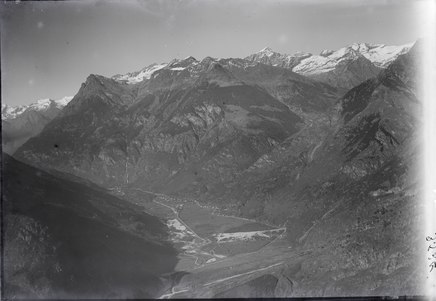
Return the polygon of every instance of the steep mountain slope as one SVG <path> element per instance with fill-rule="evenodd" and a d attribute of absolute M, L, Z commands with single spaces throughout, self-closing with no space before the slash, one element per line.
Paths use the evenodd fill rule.
<path fill-rule="evenodd" d="M 208 57 L 200 62 L 190 56 L 183 60 L 174 60 L 165 67 L 154 72 L 149 78 L 137 84 L 127 84 L 122 81 L 91 75 L 74 98 L 58 117 L 51 122 L 40 135 L 32 139 L 16 152 L 17 158 L 47 168 L 52 168 L 76 174 L 106 186 L 122 186 L 147 187 L 177 191 L 189 186 L 205 190 L 209 184 L 229 179 L 252 164 L 262 155 L 273 149 L 275 145 L 299 130 L 304 119 L 289 109 L 293 107 L 304 108 L 314 106 L 324 113 L 336 97 L 335 90 L 329 86 L 317 83 L 282 68 L 255 63 L 252 67 L 246 68 L 249 62 L 243 61 L 243 67 L 233 66 L 230 61 L 219 62 Z M 268 92 L 282 87 L 295 91 L 286 97 L 276 99 Z M 308 102 L 303 101 L 308 96 L 312 96 Z"/>
<path fill-rule="evenodd" d="M 30 138 L 38 134 L 48 122 L 52 120 L 73 97 L 65 97 L 58 100 L 44 99 L 29 105 L 13 107 L 2 104 L 2 141 L 3 151 L 9 154 L 11 154 L 20 146 Z"/>
<path fill-rule="evenodd" d="M 171 246 L 163 241 L 167 239 L 166 227 L 156 218 L 142 212 L 139 207 L 110 195 L 104 190 L 83 180 L 78 181 L 70 176 L 58 173 L 58 177 L 19 162 L 5 154 L 2 161 L 3 179 L 2 183 L 4 247 L 3 260 L 4 268 L 2 293 L 4 298 L 116 298 L 157 297 L 165 284 L 160 278 L 164 273 L 171 272 L 177 261 L 175 251 Z"/>
<path fill-rule="evenodd" d="M 344 123 L 332 139 L 337 146 L 336 151 L 329 147 L 325 149 L 342 162 L 336 170 L 331 166 L 332 174 L 325 173 L 316 179 L 321 186 L 308 188 L 303 198 L 315 199 L 325 206 L 318 218 L 313 224 L 309 224 L 302 236 L 296 236 L 305 249 L 313 249 L 318 250 L 316 259 L 303 264 L 299 277 L 313 280 L 305 281 L 295 294 L 322 294 L 320 289 L 313 289 L 315 283 L 323 283 L 324 289 L 323 294 L 332 294 L 341 295 L 351 293 L 358 295 L 366 294 L 415 295 L 422 291 L 424 280 L 421 276 L 419 263 L 420 245 L 419 240 L 421 213 L 421 205 L 419 201 L 419 171 L 416 162 L 420 147 L 418 138 L 420 105 L 416 84 L 420 79 L 418 71 L 420 56 L 418 44 L 407 54 L 399 56 L 389 67 L 376 78 L 353 89 L 343 99 L 341 115 Z M 330 283 L 324 280 L 327 275 L 335 276 L 336 282 Z M 324 161 L 333 158 L 324 152 Z M 323 167 L 316 167 L 317 174 Z M 322 245 L 327 249 L 321 252 Z M 321 276 L 313 278 L 314 273 Z M 362 102 L 368 105 L 361 106 Z"/>
<path fill-rule="evenodd" d="M 420 209 L 418 188 L 419 174 L 415 158 L 419 155 L 418 133 L 420 125 L 419 118 L 420 104 L 417 87 L 419 80 L 418 68 L 420 64 L 419 44 L 408 53 L 400 56 L 375 78 L 369 80 L 352 89 L 341 99 L 336 126 L 322 130 L 309 127 L 289 138 L 271 153 L 266 155 L 232 183 L 225 183 L 224 195 L 217 190 L 209 195 L 209 202 L 225 207 L 234 214 L 252 217 L 287 226 L 287 238 L 296 249 L 312 254 L 292 264 L 300 266 L 288 276 L 294 282 L 292 296 L 389 295 L 412 295 L 422 292 L 420 284 L 425 282 L 419 276 L 418 258 Z M 316 134 L 324 136 L 315 142 Z"/>
<path fill-rule="evenodd" d="M 219 63 L 241 80 L 246 83 L 259 86 L 263 88 L 269 93 L 291 109 L 294 113 L 299 114 L 310 112 L 324 112 L 331 108 L 335 100 L 338 96 L 338 90 L 329 85 L 317 82 L 295 73 L 285 68 L 278 67 L 255 63 L 249 63 L 245 60 L 239 59 L 220 59 Z"/>

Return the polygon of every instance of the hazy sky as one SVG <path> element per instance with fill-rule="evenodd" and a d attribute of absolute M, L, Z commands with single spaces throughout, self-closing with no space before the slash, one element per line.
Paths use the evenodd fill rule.
<path fill-rule="evenodd" d="M 57 98 L 75 94 L 86 77 L 92 73 L 108 76 L 138 70 L 154 62 L 167 62 L 174 58 L 182 58 L 192 55 L 199 60 L 207 56 L 218 57 L 244 57 L 267 46 L 276 51 L 290 54 L 300 51 L 318 53 L 324 49 L 336 49 L 355 42 L 383 43 L 396 45 L 412 42 L 421 36 L 415 24 L 421 14 L 423 1 L 403 0 L 382 1 L 317 0 L 282 1 L 264 0 L 158 0 L 154 1 L 77 1 L 55 2 L 11 2 L 1 4 L 1 44 L 2 102 L 13 105 L 26 104 L 42 98 Z"/>

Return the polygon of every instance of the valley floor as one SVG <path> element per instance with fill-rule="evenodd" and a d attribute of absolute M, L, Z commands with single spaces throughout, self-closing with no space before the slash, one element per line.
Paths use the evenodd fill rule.
<path fill-rule="evenodd" d="M 144 210 L 161 218 L 165 219 L 170 232 L 170 239 L 179 251 L 179 262 L 175 268 L 176 272 L 186 272 L 179 282 L 165 293 L 159 298 L 187 298 L 210 297 L 263 275 L 273 273 L 293 257 L 297 256 L 284 238 L 286 234 L 286 227 L 274 227 L 256 222 L 248 219 L 221 215 L 213 208 L 202 206 L 197 201 L 179 199 L 145 190 L 136 189 L 142 193 L 154 195 L 152 201 L 135 201 L 137 205 L 143 206 Z"/>
<path fill-rule="evenodd" d="M 414 267 L 408 263 L 414 260 L 410 257 L 391 265 L 397 256 L 395 250 L 404 250 L 404 246 L 396 245 L 382 246 L 372 241 L 366 242 L 370 236 L 373 240 L 379 235 L 385 235 L 374 227 L 386 227 L 383 221 L 369 215 L 368 222 L 373 224 L 372 228 L 360 228 L 352 232 L 343 231 L 333 236 L 316 238 L 319 232 L 314 230 L 343 218 L 336 216 L 344 211 L 337 210 L 343 203 L 339 202 L 332 205 L 312 227 L 308 227 L 302 236 L 293 243 L 291 237 L 292 230 L 289 224 L 281 226 L 267 225 L 250 219 L 221 215 L 217 208 L 201 204 L 195 200 L 183 199 L 139 189 L 134 197 L 127 197 L 146 212 L 158 217 L 166 223 L 169 231 L 169 239 L 178 251 L 178 261 L 173 272 L 166 275 L 169 281 L 158 297 L 163 299 L 176 298 L 231 298 L 313 296 L 336 296 L 349 295 L 351 290 L 361 295 L 383 295 L 399 287 L 399 283 L 407 282 L 410 288 L 418 285 L 407 275 L 412 275 Z M 368 211 L 377 213 L 376 208 L 390 204 L 401 207 L 404 212 L 410 212 L 408 198 L 389 193 L 380 204 L 370 199 L 363 206 Z M 305 243 L 308 236 L 313 236 L 310 243 Z M 394 220 L 403 221 L 404 217 Z M 388 249 L 390 253 L 382 253 Z"/>

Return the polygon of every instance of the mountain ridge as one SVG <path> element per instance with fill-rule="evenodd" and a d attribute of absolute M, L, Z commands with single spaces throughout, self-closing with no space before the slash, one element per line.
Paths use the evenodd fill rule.
<path fill-rule="evenodd" d="M 289 69 L 299 74 L 311 77 L 316 80 L 328 83 L 341 88 L 350 88 L 369 78 L 374 76 L 400 55 L 406 52 L 412 47 L 413 43 L 406 44 L 398 46 L 387 46 L 383 44 L 354 43 L 335 51 L 331 50 L 324 50 L 318 55 L 314 55 L 310 53 L 298 52 L 292 55 L 275 52 L 270 47 L 266 47 L 261 50 L 242 59 L 246 67 L 250 66 L 250 63 L 259 63 Z M 164 69 L 169 69 L 175 71 L 181 71 L 188 67 L 200 63 L 194 57 L 188 57 L 184 59 L 174 59 L 168 63 L 164 63 L 158 64 L 154 63 L 138 71 L 115 75 L 110 78 L 129 84 L 137 84 L 145 80 L 149 80 L 154 73 Z M 344 69 L 342 61 L 346 61 L 346 65 L 355 64 L 356 71 L 347 72 L 348 67 Z M 351 78 L 350 83 L 340 84 L 347 77 Z M 344 77 L 339 74 L 346 72 Z M 226 59 L 213 59 L 218 61 Z M 183 66 L 179 64 L 183 61 Z M 355 75 L 360 73 L 360 77 Z"/>

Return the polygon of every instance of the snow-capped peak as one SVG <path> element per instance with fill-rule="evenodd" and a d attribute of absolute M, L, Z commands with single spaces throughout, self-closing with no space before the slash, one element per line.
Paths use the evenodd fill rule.
<path fill-rule="evenodd" d="M 170 70 L 175 71 L 182 71 L 189 67 L 195 66 L 199 63 L 194 57 L 189 56 L 184 59 L 174 59 L 167 63 L 156 64 L 156 63 L 150 65 L 138 71 L 124 74 L 119 74 L 112 76 L 112 79 L 129 84 L 135 84 L 143 81 L 143 80 L 152 78 L 155 76 L 154 73 L 162 69 Z"/>
<path fill-rule="evenodd" d="M 361 52 L 359 51 L 364 51 L 374 47 L 381 46 L 376 44 L 358 43 L 354 43 L 349 46 L 349 47 L 355 50 Z"/>
<path fill-rule="evenodd" d="M 73 99 L 73 96 L 66 96 L 62 98 L 57 100 L 54 100 L 55 104 L 58 106 L 64 107 L 65 106 Z"/>
<path fill-rule="evenodd" d="M 29 111 L 44 112 L 48 110 L 53 104 L 57 109 L 61 109 L 69 103 L 73 97 L 71 96 L 67 96 L 57 100 L 48 99 L 40 99 L 35 102 L 28 105 L 15 106 L 11 106 L 2 104 L 2 120 L 7 119 L 13 119 L 17 117 L 25 112 Z"/>
<path fill-rule="evenodd" d="M 335 51 L 332 50 L 324 50 L 320 52 L 320 56 L 326 57 L 330 55 Z"/>
<path fill-rule="evenodd" d="M 279 55 L 281 55 L 275 52 L 269 47 L 266 47 L 257 52 L 257 56 L 264 57 L 262 56 L 270 57 L 276 54 Z"/>
<path fill-rule="evenodd" d="M 331 50 L 324 50 L 318 55 L 313 55 L 309 53 L 297 53 L 293 55 L 281 54 L 273 51 L 270 47 L 266 47 L 259 51 L 245 58 L 248 61 L 261 63 L 288 68 L 292 69 L 295 72 L 303 74 L 311 74 L 327 72 L 334 69 L 339 63 L 345 60 L 350 61 L 360 58 L 366 58 L 376 66 L 382 68 L 386 67 L 401 54 L 406 52 L 411 48 L 413 44 L 408 44 L 400 46 L 388 46 L 381 44 L 355 43 L 339 49 L 335 51 Z"/>
<path fill-rule="evenodd" d="M 168 64 L 168 67 L 171 67 L 171 70 L 182 70 L 189 66 L 197 64 L 198 62 L 194 57 L 190 56 L 182 60 L 175 59 Z M 183 69 L 181 69 L 182 67 Z"/>
<path fill-rule="evenodd" d="M 268 53 L 275 52 L 269 47 L 266 47 L 262 49 L 257 53 Z"/>
<path fill-rule="evenodd" d="M 349 46 L 338 49 L 339 50 L 334 51 L 328 50 L 324 50 L 318 55 L 312 55 L 305 58 L 299 62 L 300 63 L 293 68 L 293 72 L 299 73 L 305 75 L 312 75 L 324 73 L 333 71 L 337 66 L 343 62 L 349 62 L 362 58 L 362 54 L 357 51 Z"/>
<path fill-rule="evenodd" d="M 46 109 L 51 105 L 52 101 L 53 100 L 46 98 L 48 99 L 41 99 L 36 101 L 36 103 L 33 103 L 29 105 L 29 108 L 32 108 L 38 111 Z"/>
<path fill-rule="evenodd" d="M 16 116 L 21 115 L 27 108 L 27 106 L 16 106 L 2 105 L 2 120 L 16 118 Z"/>
<path fill-rule="evenodd" d="M 391 46 L 387 46 L 383 44 L 354 43 L 349 47 L 358 52 L 375 64 L 376 66 L 384 68 L 388 65 L 400 55 L 408 52 L 414 43 L 407 44 L 398 46 L 393 45 Z"/>
<path fill-rule="evenodd" d="M 189 56 L 184 59 L 181 61 L 187 61 L 196 62 L 197 61 L 193 56 Z"/>
<path fill-rule="evenodd" d="M 283 54 L 273 51 L 270 47 L 266 47 L 255 53 L 246 57 L 245 60 L 252 62 L 261 63 L 265 64 L 279 67 L 292 69 L 296 65 L 303 59 L 307 57 L 311 56 L 311 54 L 300 52 L 293 55 Z"/>
<path fill-rule="evenodd" d="M 112 79 L 125 82 L 129 84 L 133 84 L 138 83 L 144 80 L 145 79 L 150 79 L 153 73 L 168 66 L 168 64 L 166 63 L 158 64 L 154 63 L 154 64 L 149 65 L 138 71 L 124 74 L 122 75 L 119 74 L 112 77 Z"/>
<path fill-rule="evenodd" d="M 334 59 L 339 59 L 337 60 L 344 59 L 355 59 L 361 55 L 359 52 L 350 47 L 343 47 L 338 50 L 331 53 L 328 57 Z"/>

